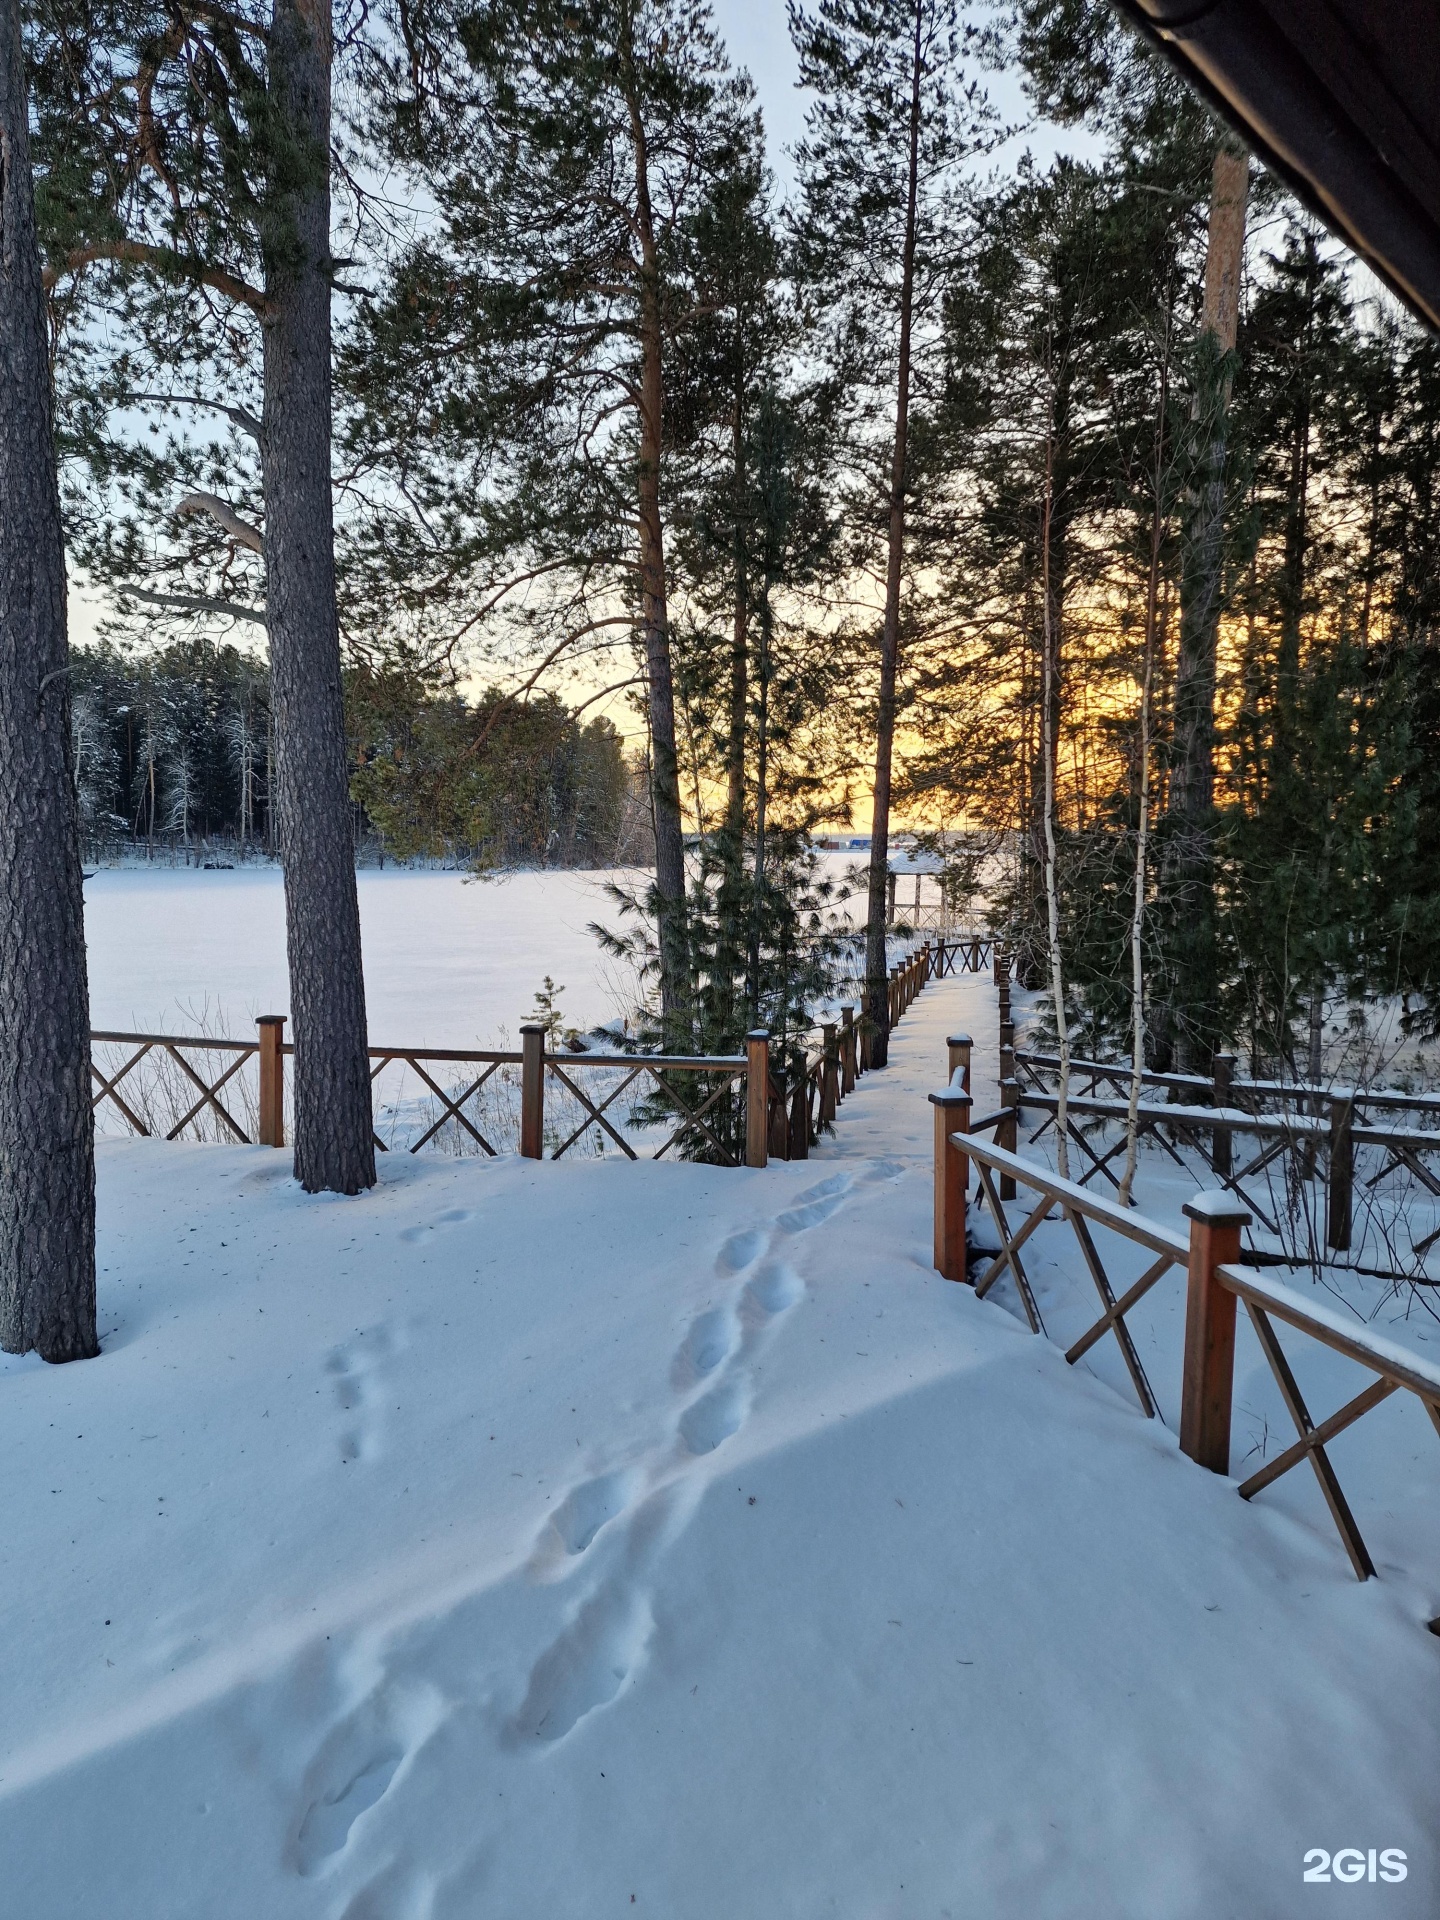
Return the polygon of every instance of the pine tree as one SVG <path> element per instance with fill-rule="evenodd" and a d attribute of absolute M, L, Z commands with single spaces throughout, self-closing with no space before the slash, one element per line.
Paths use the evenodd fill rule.
<path fill-rule="evenodd" d="M 258 415 L 214 391 L 197 398 L 255 439 L 263 494 L 264 532 L 221 496 L 197 490 L 179 506 L 212 522 L 221 537 L 262 558 L 272 669 L 276 809 L 284 873 L 295 1066 L 295 1173 L 306 1190 L 360 1191 L 375 1181 L 364 993 L 347 779 L 335 574 L 331 458 L 331 101 L 333 50 L 330 0 L 283 0 L 239 14 L 180 4 L 160 32 L 150 14 L 121 0 L 49 0 L 37 11 L 33 57 L 41 85 L 37 118 L 47 171 L 44 241 L 57 310 L 82 337 L 86 312 L 111 306 L 147 339 L 149 364 L 167 368 L 166 334 L 182 339 L 181 366 L 208 366 L 212 388 L 258 344 L 263 394 Z"/>
<path fill-rule="evenodd" d="M 48 344 L 35 225 L 29 143 L 29 109 L 18 0 L 6 0 L 0 11 L 0 904 L 0 1347 L 60 1363 L 98 1353 L 95 1308 L 95 1195 L 88 997 L 66 650 L 66 576 L 51 420 Z"/>
<path fill-rule="evenodd" d="M 830 350 L 848 394 L 857 565 L 884 576 L 874 747 L 874 791 L 867 918 L 867 1008 L 874 1064 L 885 1065 L 888 1045 L 886 905 L 891 798 L 902 632 L 907 622 L 920 465 L 911 413 L 934 395 L 940 302 L 957 264 L 964 194 L 960 168 L 988 124 L 983 97 L 963 67 L 966 37 L 955 0 L 822 0 L 813 15 L 792 1 L 790 16 L 802 80 L 816 95 L 799 148 L 798 256 L 806 287 L 829 314 Z"/>

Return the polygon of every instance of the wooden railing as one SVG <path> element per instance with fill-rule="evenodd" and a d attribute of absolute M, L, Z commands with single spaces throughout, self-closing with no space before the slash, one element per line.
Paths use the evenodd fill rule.
<path fill-rule="evenodd" d="M 1440 1131 L 1368 1123 L 1371 1112 L 1402 1111 L 1440 1114 L 1440 1098 L 1396 1092 L 1233 1079 L 1227 1056 L 1220 1056 L 1214 1077 L 1145 1073 L 1141 1084 L 1168 1090 L 1170 1101 L 1139 1101 L 1136 1113 L 1137 1137 L 1152 1139 L 1183 1169 L 1182 1146 L 1202 1159 L 1220 1182 L 1273 1234 L 1281 1233 L 1281 1223 L 1251 1182 L 1285 1154 L 1296 1156 L 1302 1178 L 1322 1169 L 1325 1182 L 1325 1243 L 1333 1252 L 1352 1248 L 1358 1149 L 1380 1148 L 1385 1158 L 1365 1180 L 1371 1189 L 1396 1167 L 1406 1167 L 1432 1195 L 1440 1196 L 1440 1180 L 1421 1158 L 1440 1151 Z M 1128 1083 L 1131 1070 L 1117 1063 L 1073 1061 L 1068 1101 L 1067 1139 L 1089 1163 L 1079 1182 L 1085 1186 L 1099 1174 L 1118 1188 L 1112 1164 L 1126 1149 L 1125 1135 L 1098 1147 L 1075 1120 L 1124 1123 L 1129 1102 L 1095 1095 L 1096 1085 Z M 1059 1100 L 1044 1083 L 1059 1071 L 1058 1058 L 1013 1049 L 1001 1063 L 1002 1080 L 1016 1109 L 1046 1115 L 1031 1144 L 1057 1124 Z M 1255 1140 L 1258 1150 L 1238 1168 L 1233 1144 L 1238 1137 Z M 1420 1257 L 1440 1235 L 1439 1229 L 1414 1245 Z M 1266 1112 L 1266 1102 L 1313 1111 Z M 1025 1078 L 1005 1071 L 1012 1062 Z M 1180 1092 L 1192 1095 L 1192 1102 L 1173 1098 Z"/>
<path fill-rule="evenodd" d="M 614 1145 L 626 1158 L 660 1158 L 674 1150 L 702 1152 L 722 1164 L 764 1166 L 769 1158 L 805 1158 L 871 1064 L 871 1027 L 855 1006 L 845 1006 L 834 1020 L 811 1030 L 819 1039 L 785 1061 L 772 1060 L 769 1033 L 751 1033 L 744 1055 L 715 1056 L 548 1050 L 543 1024 L 522 1025 L 520 1050 L 371 1046 L 371 1086 L 394 1066 L 411 1071 L 435 1106 L 405 1150 L 418 1153 L 449 1128 L 487 1156 L 498 1155 L 501 1128 L 516 1138 L 521 1156 L 563 1158 L 588 1137 Z M 284 1037 L 285 1015 L 261 1016 L 255 1039 L 94 1031 L 95 1047 L 123 1050 L 119 1060 L 92 1060 L 93 1107 L 112 1107 L 134 1133 L 175 1139 L 204 1119 L 234 1143 L 280 1147 L 285 1139 L 285 1063 L 295 1049 Z M 888 1013 L 893 1028 L 928 982 L 985 964 L 989 942 L 924 942 L 890 968 Z M 159 1105 L 135 1092 L 135 1070 L 162 1060 L 172 1082 Z M 483 1098 L 499 1075 L 507 1095 L 486 1117 Z M 632 1121 L 643 1097 L 645 1113 L 640 1127 L 616 1125 L 627 1097 Z M 657 1147 L 650 1138 L 661 1113 L 675 1121 Z M 258 1087 L 240 1076 L 252 1061 L 258 1063 Z M 518 1077 L 519 1113 L 514 1112 L 514 1084 Z M 393 1146 L 376 1131 L 378 1149 Z"/>
<path fill-rule="evenodd" d="M 952 1047 L 950 1085 L 930 1097 L 935 1110 L 934 1236 L 936 1268 L 948 1279 L 971 1282 L 982 1299 L 1004 1272 L 1010 1274 L 1033 1332 L 1045 1329 L 1024 1265 L 1023 1250 L 1042 1222 L 1061 1211 L 1100 1301 L 1102 1313 L 1065 1352 L 1072 1365 L 1108 1334 L 1114 1336 L 1144 1414 L 1158 1418 L 1159 1408 L 1125 1318 L 1163 1277 L 1177 1267 L 1187 1272 L 1187 1303 L 1180 1397 L 1179 1445 L 1189 1458 L 1218 1473 L 1229 1474 L 1237 1301 L 1242 1301 L 1296 1430 L 1298 1439 L 1237 1487 L 1247 1501 L 1308 1458 L 1357 1577 L 1370 1578 L 1376 1569 L 1326 1451 L 1326 1444 L 1398 1390 L 1415 1394 L 1440 1435 L 1440 1366 L 1340 1316 L 1267 1273 L 1240 1264 L 1241 1234 L 1250 1216 L 1227 1190 L 1201 1192 L 1185 1207 L 1189 1237 L 1121 1207 L 981 1136 L 1007 1122 L 1014 1110 L 1006 1107 L 969 1127 L 970 1096 Z M 1273 1324 L 1277 1321 L 1364 1368 L 1374 1377 L 1364 1389 L 1329 1416 L 1315 1422 Z M 1113 1235 L 1153 1256 L 1140 1276 L 1118 1293 L 1099 1252 L 1093 1228 Z M 975 1166 L 980 1196 L 1000 1237 L 999 1251 L 975 1255 L 966 1251 L 969 1168 Z M 1006 1180 L 1039 1196 L 1018 1227 L 1011 1225 L 997 1186 Z"/>

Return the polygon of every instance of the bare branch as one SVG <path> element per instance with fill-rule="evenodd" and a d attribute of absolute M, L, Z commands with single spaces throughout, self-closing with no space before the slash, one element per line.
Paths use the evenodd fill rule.
<path fill-rule="evenodd" d="M 178 515 L 205 514 L 215 521 L 236 542 L 263 556 L 263 536 L 261 532 L 239 516 L 229 504 L 217 496 L 206 492 L 194 492 L 182 498 L 175 510 Z"/>
<path fill-rule="evenodd" d="M 167 405 L 200 407 L 216 411 L 228 417 L 239 427 L 258 441 L 261 435 L 261 421 L 245 406 L 224 403 L 204 397 L 140 391 L 125 394 L 124 404 L 153 402 Z"/>
<path fill-rule="evenodd" d="M 161 593 L 131 585 L 115 589 L 120 601 L 133 600 L 181 612 L 218 614 L 266 627 L 266 616 L 263 610 L 246 607 L 236 603 L 197 596 L 176 595 Z"/>

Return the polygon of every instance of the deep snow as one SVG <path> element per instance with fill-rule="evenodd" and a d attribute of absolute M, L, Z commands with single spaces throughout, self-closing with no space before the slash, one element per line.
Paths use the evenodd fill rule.
<path fill-rule="evenodd" d="M 929 1087 L 942 1077 L 946 1030 L 969 1024 L 993 1075 L 992 995 L 973 982 L 930 988 L 897 1032 L 892 1069 L 864 1083 L 815 1159 L 758 1173 L 675 1165 L 384 1158 L 379 1190 L 356 1201 L 301 1197 L 280 1153 L 101 1142 L 102 1358 L 65 1369 L 11 1362 L 0 1377 L 6 1520 L 0 1540 L 0 1847 L 7 1911 L 27 1916 L 343 1916 L 351 1920 L 646 1914 L 677 1920 L 813 1915 L 1178 1916 L 1434 1913 L 1440 1647 L 1422 1624 L 1439 1603 L 1430 1433 L 1417 1409 L 1386 1403 L 1335 1451 L 1383 1576 L 1361 1587 L 1298 1474 L 1249 1505 L 1179 1456 L 1170 1430 L 1139 1417 L 1110 1355 L 1070 1370 L 1058 1347 L 930 1270 Z M 1302 1854 L 1348 1847 L 1407 1850 L 1404 1884 L 1302 1885 Z M 1048 1322 L 1090 1310 L 1055 1225 L 1032 1268 Z M 1145 1349 L 1168 1413 L 1176 1284 L 1161 1283 Z"/>

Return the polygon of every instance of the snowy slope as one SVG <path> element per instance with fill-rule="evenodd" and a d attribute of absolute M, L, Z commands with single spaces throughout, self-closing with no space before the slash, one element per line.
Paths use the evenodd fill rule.
<path fill-rule="evenodd" d="M 345 1916 L 350 1920 L 603 1916 L 1179 1916 L 1434 1913 L 1440 1664 L 1420 1588 L 1400 1574 L 1358 1586 L 1332 1536 L 1269 1497 L 1248 1507 L 1106 1383 L 929 1268 L 929 1085 L 955 1017 L 983 1013 L 982 997 L 948 986 L 924 994 L 898 1034 L 895 1066 L 845 1105 L 835 1142 L 813 1161 L 758 1173 L 676 1166 L 383 1159 L 381 1188 L 361 1200 L 304 1199 L 265 1150 L 101 1143 L 102 1358 L 66 1369 L 12 1362 L 0 1378 L 5 1521 L 0 1538 L 0 1842 L 5 1912 L 28 1916 Z M 1302 1886 L 1306 1848 L 1405 1848 L 1404 1885 Z"/>

